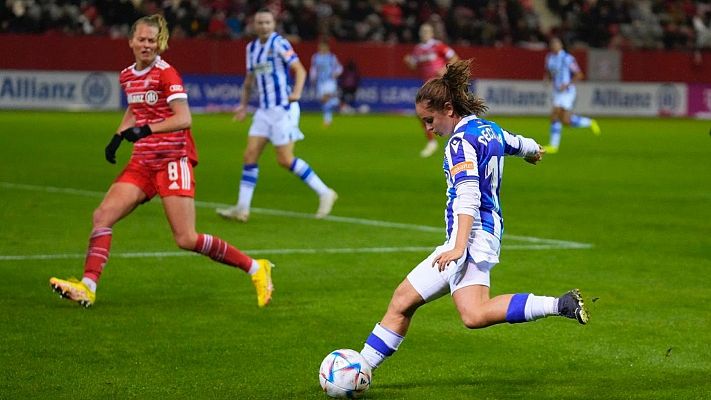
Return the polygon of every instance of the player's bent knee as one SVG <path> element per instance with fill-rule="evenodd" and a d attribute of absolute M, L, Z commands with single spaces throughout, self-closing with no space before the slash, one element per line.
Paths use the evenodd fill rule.
<path fill-rule="evenodd" d="M 425 301 L 418 295 L 413 297 L 413 293 L 401 284 L 396 290 L 388 307 L 388 313 L 399 314 L 404 316 L 411 317 L 415 312 Z"/>
<path fill-rule="evenodd" d="M 468 311 L 460 313 L 461 319 L 466 328 L 471 329 L 478 329 L 486 327 L 490 325 L 485 317 L 482 313 L 474 311 Z"/>
<path fill-rule="evenodd" d="M 293 158 L 279 157 L 277 159 L 278 166 L 279 165 L 287 170 L 291 168 L 291 164 L 293 163 Z"/>

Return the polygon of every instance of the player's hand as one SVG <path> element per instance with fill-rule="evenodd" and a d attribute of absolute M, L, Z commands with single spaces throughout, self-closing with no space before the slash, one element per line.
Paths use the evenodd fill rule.
<path fill-rule="evenodd" d="M 132 127 L 124 130 L 119 134 L 126 140 L 133 143 L 139 140 L 152 134 L 152 130 L 150 128 L 148 124 L 138 127 L 139 126 Z"/>
<path fill-rule="evenodd" d="M 455 248 L 444 252 L 436 256 L 432 264 L 432 267 L 437 267 L 440 272 L 444 270 L 451 262 L 456 262 L 464 256 L 464 250 Z"/>
<path fill-rule="evenodd" d="M 291 102 L 296 102 L 300 100 L 301 96 L 300 94 L 296 95 L 292 93 L 288 97 L 288 101 Z"/>
<path fill-rule="evenodd" d="M 238 121 L 243 121 L 245 118 L 247 113 L 247 109 L 246 105 L 241 104 L 235 108 L 234 113 L 233 120 Z"/>
<path fill-rule="evenodd" d="M 122 135 L 114 134 L 111 140 L 105 149 L 105 157 L 108 162 L 112 164 L 116 164 L 116 153 L 123 139 Z"/>
<path fill-rule="evenodd" d="M 525 157 L 524 160 L 529 163 L 536 165 L 540 160 L 542 160 L 543 156 L 545 153 L 545 149 L 540 145 L 538 145 L 538 151 L 536 154 L 529 156 Z"/>

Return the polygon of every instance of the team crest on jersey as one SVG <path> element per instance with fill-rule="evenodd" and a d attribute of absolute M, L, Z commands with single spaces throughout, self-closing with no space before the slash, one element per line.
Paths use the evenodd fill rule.
<path fill-rule="evenodd" d="M 145 102 L 150 105 L 155 105 L 158 101 L 158 93 L 152 90 L 145 92 Z"/>

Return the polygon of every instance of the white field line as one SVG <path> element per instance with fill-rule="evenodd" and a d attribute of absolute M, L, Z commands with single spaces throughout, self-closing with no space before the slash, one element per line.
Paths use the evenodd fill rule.
<path fill-rule="evenodd" d="M 394 247 L 372 248 L 335 248 L 313 249 L 242 249 L 241 251 L 251 255 L 300 254 L 348 254 L 371 253 L 399 253 L 416 252 L 427 254 L 434 250 L 435 247 L 426 247 Z M 66 253 L 64 254 L 11 255 L 0 255 L 0 261 L 56 260 L 61 259 L 85 259 L 86 253 Z M 186 257 L 199 256 L 199 254 L 187 251 L 174 252 L 160 251 L 158 252 L 141 252 L 119 253 L 111 253 L 111 258 L 153 258 Z M 558 246 L 546 245 L 510 245 L 505 247 L 508 250 L 542 250 L 561 249 Z"/>
<path fill-rule="evenodd" d="M 309 254 L 330 253 L 334 254 L 355 253 L 372 253 L 413 252 L 428 251 L 434 249 L 429 247 L 385 247 L 380 248 L 310 249 L 288 249 L 252 250 L 246 251 L 251 254 Z M 525 245 L 515 245 L 505 244 L 506 250 L 540 250 L 563 249 L 586 249 L 593 248 L 592 244 L 552 239 L 506 234 L 505 239 L 529 243 Z M 324 218 L 329 221 L 361 225 L 429 232 L 442 232 L 441 227 L 383 221 L 349 217 L 331 216 Z M 23 190 L 50 193 L 59 193 L 89 197 L 102 198 L 106 193 L 78 189 L 0 182 L 0 188 Z M 281 216 L 293 218 L 314 219 L 312 214 L 282 210 L 259 208 L 251 208 L 252 212 L 266 215 Z M 34 255 L 0 256 L 0 260 L 52 259 L 63 258 L 84 258 L 84 254 L 50 254 L 46 255 Z M 153 252 L 149 253 L 134 253 L 112 254 L 112 257 L 123 257 L 127 258 L 142 257 L 170 257 L 191 255 L 191 252 Z M 210 208 L 229 207 L 229 204 L 199 201 L 195 201 L 196 207 Z"/>

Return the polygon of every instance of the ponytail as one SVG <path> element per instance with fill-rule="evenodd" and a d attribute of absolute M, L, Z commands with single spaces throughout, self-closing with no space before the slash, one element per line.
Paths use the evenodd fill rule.
<path fill-rule="evenodd" d="M 474 93 L 469 90 L 470 67 L 472 59 L 458 61 L 447 65 L 446 70 L 443 76 L 438 78 L 433 78 L 428 81 L 418 90 L 415 101 L 417 103 L 427 102 L 426 107 L 432 110 L 439 111 L 444 110 L 446 102 L 451 103 L 455 113 L 460 116 L 475 115 L 481 115 L 485 113 L 487 109 L 483 99 L 480 98 Z"/>

